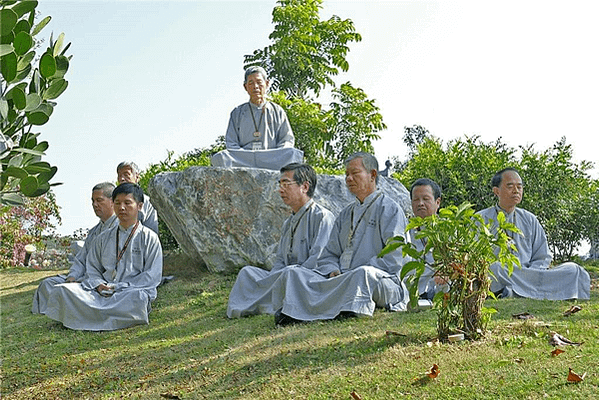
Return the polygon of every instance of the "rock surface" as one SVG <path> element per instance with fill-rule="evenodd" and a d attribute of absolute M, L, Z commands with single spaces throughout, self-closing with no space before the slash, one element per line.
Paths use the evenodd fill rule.
<path fill-rule="evenodd" d="M 283 222 L 291 213 L 291 209 L 282 202 L 278 192 L 278 172 L 260 169 L 238 168 L 191 167 L 183 171 L 157 174 L 148 184 L 148 193 L 153 205 L 188 258 L 199 265 L 205 263 L 209 271 L 233 274 L 246 265 L 259 266 L 269 270 L 272 266 Z M 343 176 L 319 175 L 314 199 L 336 215 L 349 203 L 356 199 L 347 189 Z M 396 200 L 407 214 L 411 214 L 409 194 L 405 187 L 395 179 L 380 177 L 379 188 Z"/>

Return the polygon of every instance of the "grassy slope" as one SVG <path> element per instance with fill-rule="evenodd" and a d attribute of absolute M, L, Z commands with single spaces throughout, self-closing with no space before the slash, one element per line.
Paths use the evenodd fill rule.
<path fill-rule="evenodd" d="M 150 325 L 103 333 L 72 331 L 45 317 L 30 313 L 32 295 L 41 279 L 55 273 L 29 270 L 0 271 L 2 317 L 2 397 L 8 399 L 128 398 L 161 399 L 160 394 L 176 395 L 183 399 L 350 399 L 353 390 L 365 400 L 398 398 L 527 399 L 589 399 L 599 397 L 599 292 L 594 288 L 590 302 L 579 302 L 584 310 L 567 318 L 560 315 L 574 303 L 512 299 L 486 302 L 499 310 L 490 325 L 491 331 L 484 341 L 451 345 L 428 343 L 435 334 L 435 314 L 431 311 L 412 314 L 377 311 L 373 317 L 275 328 L 271 316 L 259 316 L 229 321 L 225 316 L 227 296 L 235 278 L 216 276 L 199 270 L 183 261 L 169 262 L 164 274 L 175 274 L 177 279 L 161 288 L 153 308 Z M 586 343 L 553 358 L 546 334 L 552 329 L 571 339 Z M 579 374 L 587 372 L 585 380 L 577 385 L 565 382 L 569 367 Z M 527 322 L 514 321 L 510 315 L 523 311 L 532 312 L 538 318 Z M 423 379 L 424 374 L 434 363 L 440 366 L 440 375 L 436 380 Z M 404 335 L 386 335 L 387 329 Z"/>

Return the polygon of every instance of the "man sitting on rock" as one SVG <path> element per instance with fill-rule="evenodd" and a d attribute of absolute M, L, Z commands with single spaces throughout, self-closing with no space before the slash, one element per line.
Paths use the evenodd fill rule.
<path fill-rule="evenodd" d="M 272 288 L 272 300 L 275 311 L 275 323 L 281 325 L 294 322 L 330 319 L 340 316 L 366 315 L 372 316 L 376 306 L 392 311 L 406 311 L 410 295 L 399 276 L 404 261 L 400 251 L 394 251 L 381 258 L 377 256 L 385 246 L 388 239 L 394 236 L 405 236 L 406 219 L 403 211 L 396 202 L 377 189 L 378 175 L 378 163 L 375 157 L 367 153 L 355 153 L 345 161 L 347 186 L 357 200 L 344 208 L 337 217 L 328 242 L 314 270 L 299 268 L 284 269 Z"/>
<path fill-rule="evenodd" d="M 266 101 L 266 95 L 269 85 L 266 75 L 266 71 L 260 67 L 249 67 L 245 72 L 244 87 L 250 97 L 249 102 L 240 105 L 231 112 L 228 128 L 226 134 L 226 149 L 214 155 L 211 160 L 212 166 L 223 167 L 244 167 L 277 170 L 289 163 L 296 162 L 301 163 L 303 159 L 303 152 L 294 148 L 294 137 L 285 111 L 279 105 Z"/>
<path fill-rule="evenodd" d="M 101 233 L 118 225 L 118 220 L 114 212 L 112 197 L 112 193 L 115 187 L 113 183 L 105 182 L 94 186 L 92 190 L 92 204 L 94 212 L 100 220 L 97 225 L 90 229 L 88 233 L 83 246 L 76 254 L 72 265 L 67 275 L 59 275 L 47 278 L 43 280 L 34 294 L 32 312 L 38 314 L 44 314 L 46 309 L 49 292 L 53 290 L 56 285 L 68 282 L 82 282 L 85 276 L 86 266 L 86 257 L 95 240 Z"/>
<path fill-rule="evenodd" d="M 150 304 L 156 297 L 162 274 L 162 249 L 157 234 L 139 222 L 138 215 L 143 206 L 143 191 L 137 184 L 123 183 L 114 189 L 112 197 L 119 224 L 96 238 L 89 252 L 86 263 L 86 278 L 80 283 L 66 283 L 57 285 L 54 290 L 49 293 L 45 315 L 71 329 L 96 331 L 113 330 L 149 323 Z"/>
<path fill-rule="evenodd" d="M 521 264 L 521 268 L 515 267 L 511 276 L 500 263 L 491 264 L 492 278 L 491 291 L 497 293 L 502 297 L 510 297 L 517 296 L 538 299 L 558 300 L 577 299 L 590 299 L 590 278 L 588 272 L 580 266 L 572 262 L 568 262 L 557 266 L 551 266 L 552 257 L 549 251 L 546 235 L 536 216 L 527 211 L 516 206 L 522 201 L 523 191 L 523 182 L 517 171 L 513 168 L 505 168 L 495 174 L 492 180 L 493 193 L 498 197 L 498 204 L 478 212 L 487 222 L 492 221 L 496 226 L 499 213 L 505 214 L 507 221 L 513 223 L 522 231 L 523 235 L 515 234 L 512 238 L 518 251 L 517 255 Z"/>
<path fill-rule="evenodd" d="M 117 180 L 119 185 L 123 183 L 129 183 L 138 184 L 140 177 L 140 171 L 138 166 L 134 162 L 128 161 L 122 161 L 117 167 Z M 159 234 L 158 221 L 157 213 L 150 201 L 149 195 L 144 194 L 143 207 L 141 210 L 138 218 L 141 223 L 152 230 L 157 234 Z"/>
<path fill-rule="evenodd" d="M 333 214 L 328 210 L 312 200 L 317 182 L 317 176 L 314 170 L 307 164 L 292 163 L 282 168 L 279 183 L 279 193 L 284 203 L 291 207 L 293 214 L 284 222 L 274 265 L 271 271 L 251 266 L 242 268 L 230 293 L 227 312 L 228 318 L 235 318 L 262 313 L 274 314 L 271 298 L 271 287 L 284 269 L 289 268 L 298 268 L 313 269 L 316 265 L 316 261 L 327 242 L 334 220 Z"/>

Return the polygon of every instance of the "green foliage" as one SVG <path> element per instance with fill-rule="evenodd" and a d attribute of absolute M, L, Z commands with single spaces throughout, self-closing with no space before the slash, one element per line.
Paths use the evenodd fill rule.
<path fill-rule="evenodd" d="M 25 198 L 23 204 L 19 206 L 12 206 L 6 205 L 0 207 L 0 268 L 8 268 L 23 264 L 25 256 L 25 245 L 32 244 L 38 249 L 45 248 L 43 232 L 53 231 L 56 223 L 60 224 L 59 207 L 52 192 L 50 191 L 43 195 L 35 198 Z"/>
<path fill-rule="evenodd" d="M 272 14 L 275 28 L 269 37 L 273 43 L 261 50 L 255 50 L 253 54 L 245 56 L 245 66 L 258 65 L 263 66 L 266 70 L 274 90 L 282 90 L 294 97 L 306 98 L 310 90 L 317 95 L 327 85 L 335 86 L 331 76 L 337 75 L 340 71 L 346 71 L 350 68 L 345 56 L 349 51 L 348 43 L 361 41 L 361 35 L 356 33 L 353 22 L 349 19 L 343 20 L 336 16 L 322 22 L 319 17 L 319 11 L 322 7 L 322 0 L 279 0 Z"/>
<path fill-rule="evenodd" d="M 50 17 L 45 17 L 38 25 L 34 24 L 37 1 L 4 1 L 0 10 L 0 24 L 1 28 L 0 55 L 1 72 L 0 79 L 0 160 L 2 167 L 0 175 L 0 204 L 24 205 L 24 197 L 38 197 L 49 191 L 51 186 L 50 181 L 57 172 L 57 168 L 42 160 L 49 142 L 37 140 L 40 134 L 32 132 L 32 128 L 47 123 L 56 104 L 53 100 L 59 97 L 68 87 L 68 83 L 64 78 L 69 66 L 70 56 L 64 56 L 70 44 L 63 47 L 64 34 L 60 34 L 56 41 L 50 38 L 49 46 L 41 56 L 37 68 L 34 64 L 36 53 L 34 46 L 36 42 L 35 36 L 50 22 Z"/>
<path fill-rule="evenodd" d="M 378 108 L 373 100 L 369 100 L 362 89 L 354 87 L 348 82 L 337 87 L 333 79 L 341 71 L 347 71 L 349 67 L 346 57 L 349 50 L 348 43 L 360 41 L 361 37 L 355 30 L 353 22 L 334 16 L 325 21 L 320 20 L 319 13 L 323 0 L 279 0 L 273 11 L 274 30 L 270 37 L 272 44 L 245 57 L 245 67 L 257 65 L 265 67 L 274 92 L 270 99 L 283 107 L 287 114 L 296 139 L 296 147 L 304 151 L 305 161 L 314 167 L 338 170 L 346 157 L 357 151 L 373 151 L 372 141 L 380 138 L 376 133 L 386 128 Z M 331 87 L 333 100 L 327 111 L 310 96 L 319 96 L 325 87 Z"/>
<path fill-rule="evenodd" d="M 338 169 L 343 167 L 343 161 L 350 155 L 358 151 L 373 152 L 372 141 L 381 138 L 375 133 L 387 128 L 378 109 L 373 100 L 369 100 L 361 88 L 355 88 L 348 82 L 333 90 L 334 101 L 330 103 L 330 110 L 324 110 L 321 105 L 298 97 L 288 98 L 282 91 L 271 94 L 271 99 L 282 107 L 287 114 L 296 138 L 296 147 L 304 151 L 304 157 L 306 162 L 311 165 L 327 169 Z"/>
<path fill-rule="evenodd" d="M 567 144 L 564 137 L 550 148 L 542 152 L 536 152 L 532 146 L 521 148 L 522 154 L 518 167 L 521 172 L 525 192 L 522 206 L 537 215 L 547 233 L 549 246 L 555 258 L 562 261 L 571 259 L 575 251 L 583 239 L 592 240 L 597 231 L 590 231 L 588 227 L 597 226 L 599 221 L 597 209 L 587 208 L 596 205 L 598 194 L 591 188 L 597 188 L 597 181 L 593 181 L 586 172 L 592 167 L 589 162 L 583 162 L 579 165 L 572 161 L 572 146 Z"/>
<path fill-rule="evenodd" d="M 411 305 L 415 306 L 418 300 L 418 282 L 425 270 L 427 254 L 431 253 L 434 261 L 431 266 L 435 271 L 435 277 L 448 284 L 449 288 L 447 292 L 440 291 L 434 298 L 434 304 L 438 317 L 437 329 L 440 340 L 447 340 L 448 335 L 459 330 L 475 340 L 484 332 L 492 311 L 483 307 L 490 285 L 490 265 L 494 262 L 499 262 L 506 267 L 511 275 L 514 265 L 519 265 L 519 260 L 513 253 L 515 247 L 506 232 L 520 233 L 519 229 L 507 222 L 503 213 L 498 217 L 499 229 L 493 229 L 491 223 L 486 224 L 481 216 L 476 214 L 470 203 L 464 203 L 458 207 L 452 206 L 440 209 L 438 214 L 426 218 L 416 217 L 411 219 L 406 229 L 417 229 L 416 238 L 427 243 L 422 251 L 418 251 L 412 243 L 406 243 L 401 236 L 392 238 L 382 252 L 381 256 L 401 247 L 404 256 L 408 255 L 414 259 L 404 265 L 401 272 L 401 278 L 406 280 L 410 294 Z"/>
<path fill-rule="evenodd" d="M 487 144 L 481 142 L 478 136 L 467 137 L 463 140 L 457 139 L 450 141 L 445 149 L 440 139 L 430 136 L 423 139 L 421 143 L 416 145 L 415 152 L 405 165 L 403 170 L 397 172 L 393 175 L 409 188 L 416 179 L 423 177 L 431 179 L 438 183 L 443 191 L 443 203 L 448 204 L 461 204 L 467 201 L 472 203 L 476 209 L 480 210 L 494 204 L 495 198 L 491 190 L 490 183 L 491 178 L 495 172 L 507 166 L 512 164 L 514 150 L 509 148 L 498 139 L 496 142 Z"/>
<path fill-rule="evenodd" d="M 410 157 L 394 175 L 408 188 L 417 178 L 426 177 L 435 180 L 443 189 L 443 204 L 460 204 L 466 201 L 472 202 L 477 210 L 484 209 L 496 203 L 496 198 L 493 194 L 490 181 L 495 172 L 509 166 L 518 169 L 523 180 L 525 189 L 521 206 L 537 215 L 547 234 L 549 245 L 557 262 L 570 260 L 583 239 L 596 244 L 599 221 L 597 180 L 591 179 L 587 172 L 591 167 L 590 162 L 573 163 L 572 158 L 572 148 L 563 138 L 546 151 L 536 152 L 532 146 L 516 149 L 508 146 L 499 139 L 491 143 L 482 143 L 478 136 L 452 140 L 445 147 L 440 139 L 428 135 L 428 131 L 406 128 L 405 142 L 413 145 Z"/>

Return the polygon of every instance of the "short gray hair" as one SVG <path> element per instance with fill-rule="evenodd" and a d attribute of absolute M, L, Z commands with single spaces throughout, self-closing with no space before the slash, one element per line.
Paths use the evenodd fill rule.
<path fill-rule="evenodd" d="M 127 167 L 131 168 L 132 172 L 135 174 L 139 174 L 140 172 L 139 168 L 134 162 L 130 161 L 124 161 L 120 163 L 119 163 L 117 167 L 117 174 L 120 169 Z"/>
<path fill-rule="evenodd" d="M 259 66 L 249 66 L 245 71 L 244 80 L 244 84 L 247 83 L 247 80 L 249 76 L 256 73 L 260 73 L 263 77 L 265 81 L 268 80 L 266 72 L 264 68 Z"/>
<path fill-rule="evenodd" d="M 112 198 L 112 193 L 115 188 L 114 184 L 110 182 L 103 182 L 97 184 L 93 187 L 92 192 L 97 191 L 101 191 L 105 198 L 106 197 L 110 199 Z"/>
<path fill-rule="evenodd" d="M 373 170 L 376 171 L 376 184 L 380 183 L 379 182 L 379 175 L 378 173 L 379 167 L 377 159 L 371 154 L 364 152 L 356 152 L 347 158 L 344 163 L 345 168 L 347 168 L 349 163 L 355 159 L 360 158 L 364 167 L 369 173 Z"/>

